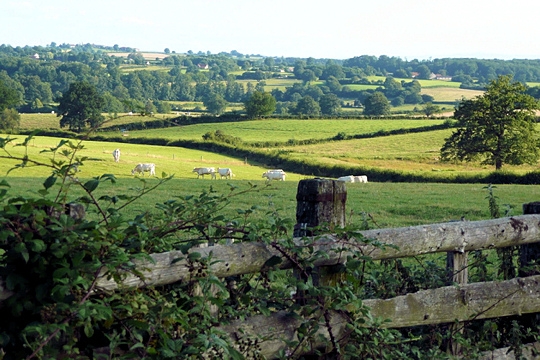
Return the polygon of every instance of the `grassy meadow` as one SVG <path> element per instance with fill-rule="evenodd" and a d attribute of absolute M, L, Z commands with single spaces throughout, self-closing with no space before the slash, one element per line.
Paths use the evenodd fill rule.
<path fill-rule="evenodd" d="M 371 183 L 347 183 L 346 219 L 348 224 L 360 224 L 366 216 L 372 217 L 368 224 L 373 228 L 403 227 L 442 222 L 459 219 L 463 216 L 470 221 L 490 219 L 485 184 L 395 183 Z M 254 216 L 257 220 L 266 221 L 269 216 L 268 211 L 277 210 L 281 217 L 289 219 L 294 223 L 296 212 L 296 196 L 298 181 L 288 179 L 284 182 L 266 183 L 260 179 L 251 181 L 235 178 L 231 180 L 213 180 L 176 177 L 126 208 L 125 217 L 133 217 L 142 212 L 158 213 L 154 205 L 182 196 L 197 195 L 204 191 L 215 191 L 219 194 L 239 194 L 231 197 L 229 206 L 223 212 L 231 218 L 238 218 L 237 210 L 258 207 Z M 511 215 L 521 215 L 523 203 L 540 200 L 540 187 L 521 185 L 497 185 L 494 190 L 502 209 L 509 209 Z M 6 180 L 11 184 L 10 194 L 22 194 L 40 197 L 37 192 L 42 186 L 44 178 L 39 176 L 24 177 L 26 169 L 14 175 L 10 175 Z M 94 193 L 98 197 L 104 195 L 135 194 L 135 189 L 143 186 L 141 178 L 122 177 L 114 185 L 108 182 L 102 183 Z M 157 179 L 146 176 L 147 185 L 157 184 Z M 72 192 L 73 198 L 83 194 L 79 189 Z M 253 186 L 255 191 L 241 194 L 241 190 L 247 190 Z M 55 184 L 52 193 L 58 189 Z M 235 188 L 231 193 L 231 185 Z"/>
<path fill-rule="evenodd" d="M 471 99 L 484 93 L 483 91 L 477 90 L 462 89 L 449 87 L 422 87 L 421 94 L 431 95 L 437 102 L 457 102 L 463 98 L 467 99 Z"/>
<path fill-rule="evenodd" d="M 106 173 L 114 174 L 117 178 L 132 178 L 131 171 L 138 163 L 156 163 L 156 176 L 162 173 L 173 174 L 180 179 L 192 179 L 197 177 L 192 171 L 194 167 L 231 167 L 235 175 L 235 179 L 263 181 L 262 173 L 267 169 L 258 164 L 251 164 L 249 159 L 238 159 L 210 152 L 174 147 L 143 145 L 108 142 L 83 141 L 84 148 L 78 152 L 76 156 L 88 158 L 80 169 L 79 178 L 90 178 Z M 7 145 L 6 149 L 10 154 L 20 157 L 27 153 L 30 158 L 41 163 L 49 164 L 53 153 L 46 151 L 58 144 L 60 139 L 51 137 L 37 136 L 29 142 L 28 147 Z M 9 173 L 8 177 L 15 176 L 44 177 L 51 173 L 47 168 L 30 165 L 23 169 L 16 169 Z M 1 159 L 0 168 L 0 174 L 5 174 L 11 168 L 19 162 L 5 159 Z M 112 151 L 117 148 L 121 148 L 121 160 L 118 164 L 113 161 Z M 22 144 L 26 136 L 22 135 L 9 135 L 16 139 L 11 145 Z M 298 181 L 303 175 L 288 172 L 287 180 Z M 57 153 L 54 159 L 68 161 L 66 157 Z M 8 135 L 0 135 L 4 137 Z"/>
<path fill-rule="evenodd" d="M 108 142 L 85 141 L 79 155 L 87 158 L 77 176 L 82 180 L 108 173 L 114 174 L 119 180 L 116 184 L 105 183 L 97 190 L 112 194 L 131 192 L 141 181 L 130 173 L 132 168 L 139 162 L 152 162 L 156 164 L 156 176 L 161 177 L 162 171 L 175 177 L 152 194 L 149 201 L 143 200 L 129 207 L 132 213 L 153 209 L 154 204 L 180 195 L 195 194 L 211 188 L 224 194 L 230 191 L 230 184 L 244 190 L 253 185 L 261 191 L 233 197 L 229 211 L 235 215 L 235 209 L 259 205 L 265 210 L 270 202 L 283 211 L 283 216 L 295 219 L 297 181 L 314 177 L 309 174 L 300 174 L 289 171 L 285 182 L 272 182 L 268 189 L 261 175 L 266 166 L 241 159 L 209 152 L 181 148 Z M 380 183 L 370 182 L 366 184 L 347 184 L 349 221 L 353 223 L 362 222 L 362 213 L 370 213 L 376 223 L 374 227 L 396 227 L 446 221 L 464 216 L 470 220 L 487 219 L 489 215 L 484 184 L 400 183 Z M 312 145 L 281 146 L 280 150 L 290 158 L 316 161 L 322 164 L 340 164 L 357 165 L 363 169 L 376 168 L 391 169 L 406 172 L 429 172 L 445 178 L 464 172 L 492 172 L 492 167 L 475 164 L 443 164 L 438 161 L 440 147 L 452 130 L 433 131 L 354 140 L 334 141 Z M 305 139 L 331 137 L 342 131 L 349 135 L 404 128 L 412 128 L 440 123 L 444 120 L 267 120 L 212 124 L 202 124 L 163 129 L 130 132 L 129 137 L 162 137 L 172 139 L 200 139 L 203 133 L 220 129 L 226 134 L 239 137 L 246 141 Z M 48 168 L 29 166 L 11 171 L 5 178 L 12 184 L 12 192 L 21 194 L 37 191 L 50 172 Z M 498 185 L 495 191 L 501 205 L 509 204 L 515 214 L 521 214 L 521 204 L 540 199 L 540 188 L 536 186 Z M 38 136 L 30 141 L 27 149 L 29 157 L 48 164 L 52 153 L 41 153 L 56 145 L 60 139 Z M 199 166 L 232 167 L 235 177 L 231 180 L 196 179 L 192 169 Z M 4 174 L 17 163 L 3 159 L 0 163 L 0 173 Z M 535 170 L 534 166 L 505 167 L 506 170 L 520 172 Z M 6 147 L 11 154 L 19 156 L 24 154 L 25 148 L 20 146 L 12 147 Z M 122 152 L 120 163 L 114 163 L 111 152 L 118 147 Z M 25 135 L 12 135 L 20 145 Z M 263 220 L 266 216 L 262 210 L 258 215 Z M 158 181 L 146 176 L 150 184 Z M 269 148 L 261 151 L 272 151 L 277 149 Z M 57 160 L 63 157 L 57 153 Z"/>
<path fill-rule="evenodd" d="M 334 137 L 339 133 L 350 135 L 372 133 L 383 130 L 410 129 L 430 125 L 440 124 L 445 121 L 439 119 L 429 120 L 423 119 L 379 120 L 330 120 L 326 119 L 302 120 L 290 120 L 266 119 L 261 120 L 221 123 L 206 123 L 159 129 L 138 130 L 129 132 L 129 137 L 133 138 L 150 137 L 157 137 L 172 140 L 181 139 L 200 140 L 205 133 L 219 130 L 227 135 L 238 137 L 244 141 L 249 143 L 265 141 L 272 141 L 283 142 L 291 140 L 321 139 Z M 118 136 L 118 133 L 110 133 L 111 136 Z M 109 135 L 104 132 L 104 136 Z"/>

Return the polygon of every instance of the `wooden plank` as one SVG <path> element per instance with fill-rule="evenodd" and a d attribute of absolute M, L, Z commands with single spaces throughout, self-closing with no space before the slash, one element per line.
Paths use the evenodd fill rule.
<path fill-rule="evenodd" d="M 325 251 L 328 255 L 328 259 L 320 259 L 315 262 L 315 266 L 333 265 L 344 262 L 349 250 L 361 250 L 364 255 L 371 256 L 374 260 L 405 257 L 430 253 L 456 251 L 460 252 L 534 243 L 540 241 L 540 215 L 523 215 L 519 216 L 472 222 L 452 222 L 410 227 L 359 231 L 365 237 L 398 247 L 383 249 L 352 240 L 344 242 L 331 235 L 322 236 L 316 243 L 315 249 Z M 216 262 L 210 266 L 210 270 L 218 277 L 224 277 L 259 272 L 267 261 L 274 256 L 282 257 L 281 269 L 291 268 L 292 264 L 271 246 L 261 243 L 236 243 L 228 246 L 219 245 L 196 250 L 204 257 L 211 255 Z M 133 275 L 127 276 L 122 286 L 137 287 L 168 284 L 189 278 L 189 267 L 184 255 L 179 250 L 165 253 L 151 254 L 151 261 L 141 262 L 136 265 L 145 276 L 144 281 Z M 106 279 L 106 274 L 102 274 L 102 278 L 98 283 L 101 288 L 111 290 L 119 287 L 114 281 Z M 301 245 L 301 238 L 296 238 L 297 243 Z M 0 298 L 5 296 L 0 292 Z"/>
<path fill-rule="evenodd" d="M 315 249 L 325 251 L 328 255 L 328 259 L 320 259 L 315 262 L 315 266 L 333 265 L 344 262 L 350 250 L 359 250 L 376 260 L 405 257 L 430 253 L 455 251 L 460 252 L 534 243 L 540 241 L 540 215 L 523 215 L 511 217 L 471 222 L 452 222 L 400 228 L 359 231 L 366 238 L 375 239 L 382 243 L 397 246 L 397 248 L 389 248 L 383 249 L 352 240 L 344 242 L 330 235 L 322 236 L 316 243 Z M 216 262 L 209 268 L 216 276 L 221 277 L 259 272 L 270 258 L 277 256 L 283 259 L 280 268 L 284 269 L 291 268 L 292 264 L 271 246 L 261 243 L 236 243 L 228 246 L 217 246 L 196 250 L 204 257 L 211 255 Z M 150 255 L 154 263 L 146 262 L 138 265 L 139 270 L 144 268 L 145 281 L 131 275 L 126 278 L 123 285 L 132 287 L 150 285 L 163 285 L 190 278 L 187 260 L 179 260 L 186 256 L 178 251 Z M 105 289 L 113 289 L 118 286 L 113 282 L 103 279 L 98 284 Z M 297 243 L 301 246 L 301 239 L 297 238 Z"/>
<path fill-rule="evenodd" d="M 506 281 L 497 282 L 474 283 L 457 287 L 453 286 L 421 291 L 385 300 L 376 299 L 363 301 L 364 305 L 371 307 L 371 316 L 379 318 L 393 320 L 383 326 L 389 328 L 396 328 L 444 323 L 451 323 L 456 320 L 463 321 L 519 315 L 540 311 L 540 275 L 524 278 L 518 278 Z M 261 340 L 257 343 L 262 355 L 268 358 L 275 358 L 280 350 L 286 349 L 286 341 L 297 340 L 293 331 L 300 326 L 303 320 L 285 312 L 280 312 L 268 317 L 261 315 L 237 321 L 219 328 L 226 331 L 234 341 L 260 336 Z M 349 320 L 347 314 L 332 313 L 331 322 L 333 334 L 338 338 L 345 336 L 346 325 Z M 322 325 L 319 333 L 325 338 L 319 343 L 310 344 L 314 347 L 327 345 L 329 340 L 326 330 Z"/>

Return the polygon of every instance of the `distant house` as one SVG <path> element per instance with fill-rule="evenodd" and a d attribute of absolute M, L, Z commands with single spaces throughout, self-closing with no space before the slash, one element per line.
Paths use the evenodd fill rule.
<path fill-rule="evenodd" d="M 448 81 L 452 79 L 452 77 L 450 76 L 444 76 L 440 74 L 435 74 L 435 79 L 440 80 L 448 80 Z"/>
<path fill-rule="evenodd" d="M 419 75 L 419 73 L 417 72 L 411 72 L 411 77 L 414 78 L 418 77 Z"/>
<path fill-rule="evenodd" d="M 39 59 L 40 58 L 39 54 L 35 53 L 34 55 L 31 55 L 31 58 L 35 59 Z"/>
<path fill-rule="evenodd" d="M 209 65 L 205 63 L 201 63 L 197 64 L 198 68 L 203 69 L 208 69 L 209 67 Z"/>

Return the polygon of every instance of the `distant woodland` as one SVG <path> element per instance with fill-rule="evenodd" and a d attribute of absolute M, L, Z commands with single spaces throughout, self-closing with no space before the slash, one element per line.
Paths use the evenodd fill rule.
<path fill-rule="evenodd" d="M 199 101 L 210 103 L 220 100 L 229 103 L 245 103 L 255 91 L 268 91 L 268 85 L 283 79 L 283 86 L 277 86 L 269 91 L 277 102 L 276 113 L 281 115 L 292 114 L 335 114 L 337 108 L 345 103 L 361 108 L 378 93 L 393 106 L 408 104 L 425 104 L 434 100 L 428 95 L 421 95 L 420 80 L 437 79 L 455 83 L 460 88 L 483 90 L 488 83 L 501 75 L 513 75 L 513 80 L 528 83 L 540 82 L 540 60 L 515 59 L 511 60 L 456 58 L 421 60 L 407 60 L 396 57 L 363 55 L 348 59 L 328 59 L 267 57 L 259 55 L 245 55 L 234 51 L 215 54 L 189 51 L 179 55 L 167 49 L 154 58 L 134 48 L 114 46 L 51 44 L 47 46 L 14 47 L 0 44 L 0 83 L 17 91 L 20 99 L 17 111 L 22 112 L 44 112 L 54 109 L 55 102 L 75 81 L 85 81 L 94 85 L 106 99 L 106 112 L 113 113 L 131 111 L 144 107 L 160 112 L 174 110 L 174 102 Z M 540 87 L 530 86 L 528 92 L 536 98 L 540 98 Z M 374 75 L 383 76 L 385 80 L 370 80 Z"/>

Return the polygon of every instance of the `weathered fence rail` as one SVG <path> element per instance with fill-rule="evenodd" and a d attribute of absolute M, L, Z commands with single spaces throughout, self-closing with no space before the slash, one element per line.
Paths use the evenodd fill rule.
<path fill-rule="evenodd" d="M 343 263 L 350 254 L 360 251 L 375 260 L 398 258 L 441 252 L 463 254 L 469 251 L 490 249 L 538 243 L 540 239 L 540 214 L 528 214 L 484 221 L 463 221 L 397 228 L 360 231 L 357 239 L 342 240 L 331 234 L 317 236 L 314 245 L 315 250 L 324 250 L 329 257 L 315 261 L 315 266 L 330 266 Z M 467 282 L 431 290 L 425 290 L 385 300 L 371 298 L 362 302 L 370 308 L 373 316 L 392 320 L 383 326 L 394 328 L 491 318 L 540 312 L 540 274 L 506 281 L 465 284 Z M 260 272 L 267 261 L 276 256 L 281 258 L 280 269 L 292 268 L 293 264 L 271 245 L 260 243 L 238 243 L 230 245 L 217 245 L 212 247 L 192 249 L 204 257 L 211 256 L 213 261 L 208 270 L 218 277 L 223 277 Z M 256 316 L 219 327 L 235 341 L 247 336 L 260 336 L 265 339 L 260 344 L 261 354 L 267 358 L 275 357 L 280 349 L 284 349 L 286 340 L 293 340 L 301 321 L 284 312 L 279 312 L 269 316 Z M 190 264 L 185 255 L 178 251 L 150 255 L 150 260 L 136 264 L 138 270 L 142 272 L 144 279 L 129 274 L 121 285 L 107 279 L 104 273 L 98 282 L 98 287 L 105 290 L 114 290 L 120 286 L 138 287 L 163 285 L 190 279 Z M 299 192 L 303 181 L 314 181 L 323 183 L 308 188 L 317 194 L 302 194 L 297 196 L 298 202 L 325 203 L 319 207 L 301 206 L 309 211 L 326 213 L 327 218 L 342 224 L 346 196 L 343 192 L 344 186 L 329 180 L 301 180 L 299 187 Z M 332 330 L 336 336 L 343 335 L 348 318 L 342 314 L 332 313 L 331 318 Z M 302 218 L 304 211 L 297 209 L 297 220 L 303 225 L 296 230 L 315 225 Z M 367 244 L 362 239 L 373 239 L 390 246 L 383 248 Z M 10 296 L 9 292 L 2 288 L 0 278 L 0 301 Z M 294 242 L 303 247 L 305 238 L 296 237 Z M 325 329 L 321 328 L 321 333 L 327 336 Z M 333 209 L 338 206 L 337 216 Z M 325 344 L 311 344 L 316 346 Z"/>
<path fill-rule="evenodd" d="M 365 255 L 377 260 L 407 257 L 430 253 L 445 252 L 483 250 L 535 243 L 540 241 L 540 215 L 522 215 L 491 220 L 443 223 L 399 228 L 368 230 L 359 232 L 364 238 L 377 240 L 383 243 L 396 246 L 383 249 L 370 245 L 364 245 L 360 238 L 356 243 L 353 239 L 345 242 L 331 235 L 325 235 L 315 242 L 314 250 L 325 250 L 329 258 L 317 260 L 314 265 L 323 266 L 336 265 L 345 261 L 349 251 L 361 249 Z M 209 268 L 215 276 L 222 277 L 259 272 L 270 258 L 277 256 L 283 258 L 279 268 L 286 269 L 291 268 L 293 264 L 272 246 L 261 243 L 237 243 L 225 246 L 220 245 L 192 250 L 207 258 L 211 252 L 214 262 Z M 188 279 L 190 275 L 189 264 L 185 254 L 178 251 L 150 255 L 153 260 L 138 264 L 144 275 L 144 281 L 132 274 L 126 278 L 122 285 L 134 287 L 166 284 Z M 114 281 L 103 279 L 98 283 L 103 289 L 111 290 L 118 286 Z M 300 246 L 302 238 L 296 238 Z"/>

